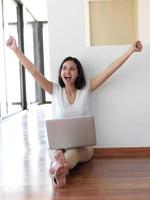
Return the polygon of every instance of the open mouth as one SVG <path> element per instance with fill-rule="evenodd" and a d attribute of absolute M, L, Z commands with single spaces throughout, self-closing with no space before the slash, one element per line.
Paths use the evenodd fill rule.
<path fill-rule="evenodd" d="M 66 78 L 64 79 L 68 81 L 71 80 L 71 77 L 67 76 L 63 78 Z"/>

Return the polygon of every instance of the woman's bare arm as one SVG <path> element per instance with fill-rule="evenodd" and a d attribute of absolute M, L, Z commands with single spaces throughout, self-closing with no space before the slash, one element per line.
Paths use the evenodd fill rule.
<path fill-rule="evenodd" d="M 115 71 L 119 69 L 128 58 L 135 52 L 140 52 L 142 49 L 142 45 L 140 41 L 136 41 L 126 52 L 111 64 L 102 72 L 92 79 L 90 81 L 90 87 L 92 91 L 96 90 L 99 86 L 111 76 Z"/>
<path fill-rule="evenodd" d="M 53 82 L 50 81 L 46 79 L 42 73 L 37 69 L 36 65 L 31 62 L 21 51 L 17 45 L 16 42 L 15 38 L 12 36 L 10 36 L 6 43 L 9 48 L 13 50 L 14 54 L 15 53 L 19 60 L 22 65 L 28 70 L 39 85 L 46 91 L 51 94 L 52 94 L 53 90 Z"/>

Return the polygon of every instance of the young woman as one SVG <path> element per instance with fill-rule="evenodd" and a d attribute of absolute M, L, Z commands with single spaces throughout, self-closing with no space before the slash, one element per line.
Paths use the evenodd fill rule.
<path fill-rule="evenodd" d="M 42 88 L 50 94 L 51 94 L 53 99 L 52 103 L 56 117 L 70 117 L 75 116 L 86 115 L 90 114 L 89 111 L 89 103 L 90 93 L 94 91 L 118 69 L 122 66 L 125 61 L 135 52 L 140 52 L 142 49 L 142 45 L 140 41 L 134 42 L 132 46 L 120 57 L 111 64 L 103 71 L 99 74 L 87 82 L 86 82 L 83 69 L 81 64 L 78 59 L 72 57 L 68 57 L 64 59 L 60 67 L 58 80 L 59 84 L 57 84 L 48 80 L 39 72 L 37 68 L 21 51 L 18 47 L 14 38 L 15 37 L 10 36 L 7 42 L 7 46 L 14 52 L 23 66 L 31 73 L 33 77 Z M 52 151 L 50 153 L 52 162 L 50 168 L 50 173 L 52 176 L 56 187 L 64 187 L 66 184 L 66 177 L 69 172 L 69 170 L 76 166 L 78 162 L 83 162 L 87 161 L 91 159 L 93 155 L 93 148 L 89 146 L 87 147 L 72 149 L 68 149 Z"/>

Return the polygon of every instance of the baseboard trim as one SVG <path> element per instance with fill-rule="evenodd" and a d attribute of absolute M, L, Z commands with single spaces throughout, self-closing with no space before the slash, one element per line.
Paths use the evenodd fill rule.
<path fill-rule="evenodd" d="M 128 148 L 124 147 L 126 148 L 94 148 L 94 158 L 111 158 L 128 157 L 150 157 L 150 147 L 126 147 Z"/>

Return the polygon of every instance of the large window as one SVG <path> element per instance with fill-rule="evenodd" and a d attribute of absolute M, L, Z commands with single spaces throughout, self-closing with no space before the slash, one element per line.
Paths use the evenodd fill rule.
<path fill-rule="evenodd" d="M 4 60 L 2 68 L 3 71 L 1 77 L 2 77 L 1 82 L 1 114 L 2 116 L 6 116 L 7 114 L 11 114 L 15 112 L 19 111 L 22 109 L 21 104 L 21 98 L 20 77 L 20 72 L 19 63 L 17 59 L 11 51 L 6 47 L 5 42 L 8 39 L 9 35 L 13 35 L 16 38 L 17 42 L 19 38 L 18 33 L 18 16 L 17 12 L 18 8 L 18 4 L 14 1 L 12 0 L 8 0 L 10 1 L 3 1 L 3 8 L 1 8 L 3 12 L 2 20 L 3 19 L 2 25 L 3 23 L 2 30 L 3 40 Z"/>
<path fill-rule="evenodd" d="M 37 21 L 31 13 L 17 0 L 1 0 L 0 3 L 0 21 L 0 43 L 1 55 L 0 78 L 0 118 L 7 116 L 27 108 L 30 108 L 34 103 L 39 104 L 45 103 L 49 101 L 49 96 L 45 95 L 45 91 L 40 88 L 35 81 L 31 75 L 24 68 L 19 62 L 15 54 L 11 52 L 11 50 L 6 47 L 6 42 L 10 34 L 15 37 L 19 47 L 32 62 L 35 63 L 39 71 L 40 71 L 49 78 L 49 54 L 47 42 L 48 40 L 48 28 L 47 21 Z"/>
<path fill-rule="evenodd" d="M 6 108 L 6 88 L 5 75 L 4 54 L 4 41 L 3 26 L 3 13 L 1 12 L 2 10 L 2 5 L 0 0 L 0 46 L 1 52 L 0 50 L 1 54 L 0 67 L 0 117 L 5 114 L 7 109 Z"/>

